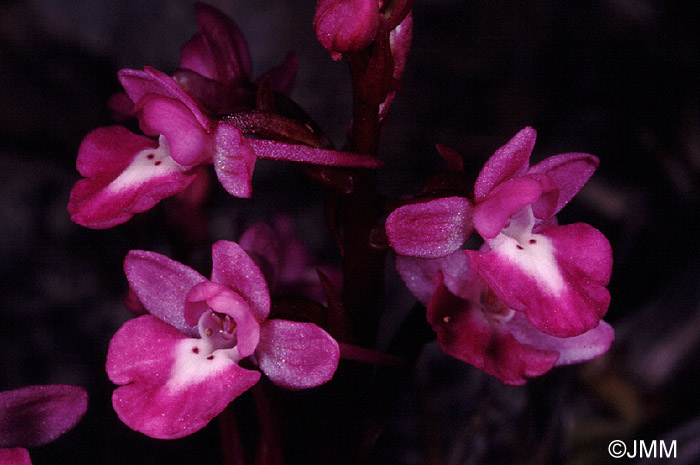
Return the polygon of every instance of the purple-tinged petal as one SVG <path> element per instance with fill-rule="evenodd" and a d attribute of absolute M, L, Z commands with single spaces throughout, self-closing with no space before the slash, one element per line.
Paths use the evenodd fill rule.
<path fill-rule="evenodd" d="M 123 69 L 118 72 L 119 80 L 131 100 L 136 104 L 146 95 L 152 94 L 177 100 L 184 104 L 192 113 L 195 119 L 207 133 L 212 130 L 211 123 L 206 115 L 204 115 L 193 98 L 188 95 L 178 84 L 173 78 L 151 67 L 145 67 L 144 71 L 129 69 Z"/>
<path fill-rule="evenodd" d="M 264 79 L 269 78 L 272 85 L 272 89 L 276 92 L 286 96 L 290 95 L 294 87 L 298 68 L 298 61 L 297 57 L 293 52 L 289 52 L 282 63 L 278 66 L 268 71 L 256 79 L 256 84 L 260 84 Z"/>
<path fill-rule="evenodd" d="M 444 283 L 453 294 L 466 298 L 469 284 L 473 278 L 474 273 L 470 270 L 467 258 L 463 250 L 458 250 L 441 258 L 431 259 L 425 259 L 398 255 L 394 257 L 396 269 L 410 291 L 422 303 L 426 306 L 437 287 L 435 278 L 439 272 L 442 276 Z"/>
<path fill-rule="evenodd" d="M 356 52 L 365 49 L 374 41 L 379 25 L 379 8 L 376 0 L 319 0 L 314 17 L 313 25 L 317 38 L 323 47 L 331 52 L 338 53 Z"/>
<path fill-rule="evenodd" d="M 567 153 L 552 156 L 533 166 L 528 170 L 528 174 L 546 174 L 553 182 L 559 191 L 559 195 L 556 208 L 553 214 L 558 213 L 576 194 L 587 182 L 599 165 L 599 159 L 593 155 L 582 153 Z"/>
<path fill-rule="evenodd" d="M 97 128 L 87 135 L 80 147 L 77 162 L 78 171 L 87 178 L 77 182 L 70 194 L 68 208 L 72 221 L 87 227 L 98 229 L 108 228 L 128 221 L 133 215 L 150 209 L 161 200 L 182 191 L 195 179 L 195 175 L 188 173 L 171 158 L 167 141 L 162 137 L 159 145 L 145 137 L 136 135 L 119 126 Z"/>
<path fill-rule="evenodd" d="M 270 140 L 256 139 L 247 139 L 248 143 L 254 150 L 257 157 L 262 158 L 296 162 L 312 163 L 313 164 L 327 166 L 339 166 L 363 168 L 379 168 L 383 166 L 383 161 L 373 156 L 330 150 L 321 149 L 303 145 L 289 144 Z"/>
<path fill-rule="evenodd" d="M 258 322 L 264 321 L 270 311 L 270 298 L 268 288 L 262 273 L 254 262 L 239 245 L 234 242 L 222 240 L 215 243 L 212 247 L 212 256 L 213 264 L 211 280 L 228 287 L 242 296 L 249 305 Z"/>
<path fill-rule="evenodd" d="M 538 178 L 527 176 L 507 180 L 501 183 L 492 190 L 488 196 L 474 207 L 474 227 L 480 235 L 486 239 L 493 239 L 507 226 L 512 215 L 538 200 L 542 196 L 543 186 Z"/>
<path fill-rule="evenodd" d="M 205 281 L 194 286 L 187 295 L 185 307 L 185 321 L 191 325 L 196 325 L 204 312 L 210 309 L 218 313 L 228 315 L 234 320 L 237 340 L 236 346 L 240 355 L 245 358 L 253 353 L 258 343 L 260 335 L 260 325 L 250 310 L 247 302 L 239 295 L 223 285 L 209 281 Z"/>
<path fill-rule="evenodd" d="M 526 127 L 515 135 L 507 144 L 500 148 L 491 156 L 482 169 L 476 181 L 474 188 L 474 199 L 476 203 L 483 201 L 492 189 L 500 183 L 515 176 L 523 175 L 528 170 L 530 155 L 535 144 L 536 136 L 536 131 L 530 127 Z"/>
<path fill-rule="evenodd" d="M 428 321 L 436 332 L 440 349 L 447 354 L 470 364 L 510 385 L 520 385 L 526 383 L 526 378 L 540 375 L 550 370 L 554 365 L 558 356 L 556 352 L 547 350 L 540 350 L 528 345 L 521 344 L 512 336 L 505 322 L 497 317 L 489 318 L 480 306 L 472 301 L 462 299 L 453 295 L 444 285 L 439 285 L 429 303 L 427 315 Z"/>
<path fill-rule="evenodd" d="M 290 389 L 305 389 L 320 385 L 330 380 L 335 372 L 339 361 L 339 347 L 337 342 L 325 331 L 314 324 L 275 319 L 265 322 L 261 328 L 260 342 L 255 352 L 260 368 L 276 385 Z"/>
<path fill-rule="evenodd" d="M 462 246 L 472 231 L 472 208 L 468 200 L 462 197 L 449 197 L 405 205 L 395 210 L 388 216 L 385 226 L 390 245 L 398 254 L 426 258 L 435 258 L 444 256 L 457 250 Z"/>
<path fill-rule="evenodd" d="M 213 162 L 216 174 L 224 189 L 232 195 L 241 198 L 249 198 L 252 192 L 251 181 L 257 156 L 248 140 L 244 138 L 239 130 L 233 126 L 225 124 L 219 124 L 215 134 L 213 154 Z"/>
<path fill-rule="evenodd" d="M 516 314 L 507 324 L 508 328 L 519 343 L 529 345 L 541 350 L 557 351 L 560 355 L 555 365 L 569 365 L 594 359 L 607 352 L 614 338 L 614 330 L 610 325 L 601 320 L 598 326 L 578 336 L 564 338 L 560 338 L 545 334 L 536 328 L 520 313 Z"/>
<path fill-rule="evenodd" d="M 129 427 L 151 437 L 161 439 L 177 439 L 196 432 L 224 410 L 231 401 L 255 384 L 259 379 L 260 373 L 241 368 L 221 351 L 208 354 L 201 339 L 189 338 L 171 326 L 149 315 L 145 315 L 125 323 L 117 332 L 110 343 L 107 358 L 106 371 L 111 381 L 120 386 L 114 391 L 112 399 L 114 408 L 120 419 Z"/>
<path fill-rule="evenodd" d="M 29 386 L 7 391 L 0 392 L 0 448 L 29 447 L 37 447 L 53 441 L 74 427 L 86 412 L 88 399 L 86 391 L 81 387 L 70 385 L 44 385 L 40 386 Z"/>
<path fill-rule="evenodd" d="M 146 94 L 136 105 L 142 130 L 148 135 L 163 135 L 168 141 L 172 158 L 179 164 L 188 168 L 207 162 L 211 159 L 211 145 L 212 137 L 199 123 L 194 117 L 192 113 L 183 103 L 178 100 L 152 94 Z"/>
<path fill-rule="evenodd" d="M 198 334 L 196 322 L 192 324 L 188 324 L 185 318 L 185 304 L 188 293 L 194 286 L 207 280 L 206 278 L 191 268 L 158 253 L 140 250 L 132 250 L 127 255 L 124 262 L 124 269 L 131 288 L 150 314 L 188 335 L 193 336 Z"/>
<path fill-rule="evenodd" d="M 15 448 L 0 448 L 0 464 L 5 465 L 32 465 L 29 453 L 26 449 L 19 447 Z"/>
<path fill-rule="evenodd" d="M 228 85 L 241 84 L 250 81 L 252 66 L 247 46 L 243 36 L 235 23 L 222 12 L 211 6 L 198 2 L 195 6 L 196 21 L 201 35 L 200 57 L 199 61 L 207 66 L 199 69 L 205 69 L 213 75 L 199 73 Z M 190 53 L 189 62 L 194 63 L 191 57 L 194 53 Z M 181 67 L 187 68 L 181 61 Z"/>
<path fill-rule="evenodd" d="M 492 250 L 486 254 L 468 250 L 469 263 L 507 306 L 524 312 L 530 322 L 543 332 L 559 337 L 570 337 L 582 334 L 596 326 L 607 310 L 611 298 L 606 287 L 612 260 L 609 243 L 600 232 L 585 224 L 556 227 L 531 235 L 531 240 L 521 243 L 502 234 L 491 244 Z"/>

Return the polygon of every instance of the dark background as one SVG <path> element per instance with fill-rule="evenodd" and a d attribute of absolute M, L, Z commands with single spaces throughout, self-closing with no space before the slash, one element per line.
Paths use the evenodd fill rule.
<path fill-rule="evenodd" d="M 558 369 L 521 387 L 508 387 L 428 346 L 406 386 L 392 420 L 368 461 L 379 464 L 424 464 L 625 463 L 608 458 L 607 445 L 612 439 L 678 440 L 678 457 L 671 464 L 700 464 L 700 393 L 696 386 L 700 347 L 700 177 L 700 19 L 692 1 L 611 0 L 582 2 L 415 0 L 414 44 L 404 76 L 404 89 L 392 107 L 381 151 L 389 166 L 381 175 L 386 196 L 412 194 L 425 174 L 441 169 L 434 145 L 443 143 L 459 151 L 472 178 L 489 155 L 527 124 L 539 130 L 534 160 L 569 150 L 597 154 L 602 165 L 590 183 L 559 216 L 561 224 L 584 221 L 602 230 L 612 242 L 615 257 L 608 319 L 618 331 L 610 354 L 590 364 Z M 70 189 L 79 177 L 74 167 L 79 142 L 92 128 L 111 123 L 107 100 L 118 89 L 117 69 L 150 65 L 168 73 L 175 71 L 181 45 L 196 31 L 191 1 L 3 0 L 0 9 L 0 390 L 31 384 L 69 383 L 85 386 L 91 394 L 89 412 L 77 428 L 57 442 L 31 451 L 35 465 L 68 463 L 141 464 L 206 464 L 220 461 L 215 425 L 181 441 L 156 441 L 132 431 L 118 421 L 110 406 L 111 385 L 103 371 L 109 338 L 129 315 L 121 302 L 127 287 L 120 264 L 129 248 L 146 248 L 176 255 L 179 247 L 176 230 L 166 225 L 168 201 L 126 225 L 105 231 L 91 231 L 72 224 L 65 209 Z M 315 2 L 308 0 L 212 1 L 234 18 L 247 38 L 257 75 L 279 63 L 290 49 L 298 53 L 300 68 L 294 97 L 340 147 L 349 125 L 350 98 L 346 64 L 333 62 L 315 39 L 311 24 Z M 325 260 L 337 259 L 322 223 L 322 189 L 312 185 L 291 165 L 261 162 L 256 166 L 253 200 L 234 199 L 216 192 L 208 206 L 208 245 L 220 238 L 236 240 L 248 224 L 284 213 L 294 216 L 298 231 Z M 393 311 L 384 328 L 393 328 L 412 302 L 394 276 L 388 291 Z M 192 264 L 206 273 L 207 248 L 202 247 Z M 314 447 L 314 438 L 290 432 L 305 447 Z M 384 329 L 380 343 L 386 344 L 391 329 Z"/>

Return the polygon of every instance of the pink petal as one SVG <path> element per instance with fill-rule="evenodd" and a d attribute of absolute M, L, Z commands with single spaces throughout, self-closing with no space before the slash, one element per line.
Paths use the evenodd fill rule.
<path fill-rule="evenodd" d="M 260 374 L 240 367 L 226 356 L 218 352 L 209 355 L 199 348 L 202 340 L 189 338 L 169 325 L 149 315 L 145 315 L 124 324 L 113 337 L 108 350 L 106 369 L 110 380 L 121 386 L 113 392 L 113 406 L 120 419 L 129 427 L 151 437 L 161 439 L 173 439 L 186 436 L 201 429 L 226 408 L 230 402 L 259 381 Z"/>
<path fill-rule="evenodd" d="M 89 178 L 78 181 L 71 192 L 68 207 L 72 221 L 87 227 L 99 229 L 108 228 L 128 221 L 133 215 L 150 209 L 161 200 L 184 190 L 195 179 L 195 174 L 189 174 L 170 157 L 168 144 L 163 138 L 159 147 L 152 140 L 134 134 L 119 125 L 93 130 L 84 140 L 79 150 L 77 165 L 79 172 Z"/>
<path fill-rule="evenodd" d="M 235 23 L 222 12 L 211 6 L 198 2 L 195 6 L 196 19 L 202 39 L 202 60 L 207 62 L 207 70 L 215 70 L 216 75 L 204 75 L 228 85 L 239 84 L 250 81 L 252 66 L 247 46 L 243 36 Z"/>
<path fill-rule="evenodd" d="M 410 291 L 422 303 L 426 306 L 437 287 L 435 279 L 440 272 L 444 283 L 453 294 L 466 298 L 469 285 L 473 278 L 474 274 L 469 267 L 467 257 L 461 249 L 443 257 L 435 259 L 425 259 L 398 255 L 394 257 L 396 269 Z"/>
<path fill-rule="evenodd" d="M 23 448 L 18 447 L 16 448 L 0 448 L 0 464 L 5 465 L 32 465 L 31 459 L 27 450 Z"/>
<path fill-rule="evenodd" d="M 444 256 L 460 248 L 465 242 L 472 230 L 472 207 L 467 199 L 460 197 L 447 197 L 403 206 L 393 211 L 386 220 L 386 232 L 391 246 L 398 254 L 426 258 L 435 258 Z"/>
<path fill-rule="evenodd" d="M 168 141 L 172 158 L 179 164 L 188 168 L 209 161 L 211 157 L 211 136 L 199 123 L 188 108 L 178 100 L 152 94 L 147 94 L 140 100 L 136 106 L 141 124 L 141 128 L 146 134 L 155 135 L 163 135 Z"/>
<path fill-rule="evenodd" d="M 610 325 L 601 320 L 598 326 L 578 336 L 566 338 L 560 338 L 545 334 L 533 326 L 519 311 L 507 324 L 511 332 L 519 343 L 529 345 L 541 350 L 557 351 L 560 355 L 555 365 L 567 365 L 587 361 L 598 357 L 608 350 L 614 338 L 614 330 Z"/>
<path fill-rule="evenodd" d="M 305 389 L 320 385 L 330 380 L 335 372 L 339 359 L 339 350 L 338 343 L 326 332 L 314 324 L 288 321 L 275 319 L 267 321 L 261 328 L 260 342 L 255 352 L 260 368 L 276 385 L 290 389 Z"/>
<path fill-rule="evenodd" d="M 173 78 L 151 67 L 146 67 L 144 71 L 140 71 L 131 69 L 121 69 L 118 74 L 119 80 L 130 98 L 136 105 L 146 95 L 151 94 L 168 98 L 179 101 L 189 109 L 196 120 L 207 133 L 212 130 L 210 121 L 207 116 L 203 114 L 196 102 L 181 88 Z"/>
<path fill-rule="evenodd" d="M 611 298 L 605 287 L 612 262 L 609 243 L 601 233 L 586 224 L 552 227 L 532 237 L 537 243 L 518 244 L 514 241 L 505 241 L 486 254 L 468 250 L 469 263 L 507 306 L 524 312 L 531 323 L 543 332 L 559 337 L 570 337 L 582 334 L 596 326 L 607 310 Z"/>
<path fill-rule="evenodd" d="M 303 145 L 289 144 L 270 140 L 256 139 L 248 139 L 247 142 L 254 150 L 257 157 L 271 159 L 288 161 L 309 163 L 326 166 L 339 166 L 363 168 L 378 168 L 384 165 L 383 161 L 373 156 L 315 148 Z"/>
<path fill-rule="evenodd" d="M 250 197 L 252 192 L 251 181 L 255 163 L 257 159 L 256 154 L 249 141 L 245 139 L 237 128 L 226 124 L 219 124 L 215 134 L 213 157 L 214 168 L 219 180 L 226 191 L 237 197 L 246 198 Z"/>
<path fill-rule="evenodd" d="M 224 286 L 210 281 L 204 281 L 194 286 L 187 295 L 185 309 L 185 321 L 192 326 L 197 325 L 201 314 L 210 309 L 216 312 L 230 316 L 236 324 L 237 345 L 239 354 L 243 357 L 247 357 L 253 353 L 258 343 L 260 334 L 260 326 L 245 300 L 236 293 Z"/>
<path fill-rule="evenodd" d="M 474 226 L 478 233 L 487 240 L 495 237 L 507 226 L 509 221 L 514 214 L 525 207 L 537 201 L 542 196 L 543 186 L 538 178 L 525 176 L 507 180 L 499 184 L 479 203 L 474 208 Z"/>
<path fill-rule="evenodd" d="M 234 242 L 222 240 L 215 243 L 212 247 L 212 254 L 213 266 L 211 280 L 228 287 L 242 296 L 248 303 L 258 322 L 264 321 L 270 311 L 270 298 L 268 288 L 262 273 L 254 262 L 239 245 Z"/>
<path fill-rule="evenodd" d="M 373 42 L 379 26 L 379 8 L 376 0 L 319 0 L 313 21 L 313 25 L 318 41 L 329 51 L 342 53 L 359 51 L 365 49 Z"/>
<path fill-rule="evenodd" d="M 559 212 L 576 194 L 587 182 L 599 165 L 599 160 L 593 155 L 582 153 L 567 153 L 550 157 L 533 166 L 528 170 L 528 174 L 533 173 L 539 173 L 547 175 L 553 182 L 559 190 L 559 195 L 556 208 L 553 214 Z"/>
<path fill-rule="evenodd" d="M 0 448 L 29 447 L 37 447 L 53 441 L 74 427 L 86 412 L 88 399 L 87 392 L 81 387 L 69 385 L 41 385 L 37 386 L 29 386 L 7 391 L 0 392 Z M 24 455 L 20 452 L 11 454 L 18 458 Z"/>
<path fill-rule="evenodd" d="M 550 370 L 557 360 L 557 352 L 537 349 L 531 346 L 519 343 L 511 334 L 506 324 L 495 318 L 487 318 L 481 307 L 470 301 L 461 299 L 451 294 L 444 285 L 440 285 L 429 302 L 427 317 L 429 322 L 437 334 L 440 349 L 447 354 L 470 364 L 510 385 L 520 385 L 525 383 L 527 377 L 538 376 Z"/>
<path fill-rule="evenodd" d="M 474 199 L 476 203 L 483 201 L 492 189 L 500 183 L 510 178 L 524 174 L 527 170 L 529 165 L 529 159 L 536 140 L 536 131 L 530 127 L 526 127 L 514 136 L 507 144 L 500 148 L 491 156 L 482 169 L 476 181 L 474 188 Z"/>
<path fill-rule="evenodd" d="M 143 305 L 152 315 L 190 336 L 198 335 L 196 324 L 188 324 L 185 318 L 185 304 L 187 295 L 194 286 L 207 279 L 191 268 L 158 253 L 140 250 L 132 250 L 127 255 L 124 262 L 124 269 L 131 288 L 136 294 Z"/>

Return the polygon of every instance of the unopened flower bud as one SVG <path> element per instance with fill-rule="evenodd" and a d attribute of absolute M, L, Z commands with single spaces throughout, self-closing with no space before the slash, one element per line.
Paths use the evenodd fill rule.
<path fill-rule="evenodd" d="M 379 6 L 376 0 L 319 0 L 313 22 L 318 40 L 324 47 L 339 58 L 341 53 L 360 51 L 370 45 L 374 40 L 379 24 Z"/>

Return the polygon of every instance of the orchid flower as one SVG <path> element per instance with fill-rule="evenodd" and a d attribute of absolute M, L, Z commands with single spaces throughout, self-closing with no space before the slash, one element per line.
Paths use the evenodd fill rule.
<path fill-rule="evenodd" d="M 474 189 L 474 227 L 487 243 L 487 251 L 466 251 L 471 266 L 507 306 L 524 313 L 530 323 L 543 332 L 558 337 L 576 336 L 596 327 L 609 306 L 610 296 L 607 289 L 612 267 L 612 254 L 609 242 L 601 232 L 583 222 L 559 227 L 554 217 L 574 196 L 588 180 L 598 166 L 598 160 L 593 154 L 569 153 L 552 156 L 533 166 L 528 165 L 537 132 L 528 127 L 521 131 L 489 159 L 479 174 Z"/>
<path fill-rule="evenodd" d="M 470 364 L 510 385 L 524 384 L 527 378 L 542 375 L 555 366 L 568 365 L 590 360 L 604 354 L 609 348 L 615 335 L 612 327 L 603 321 L 596 327 L 579 336 L 562 338 L 549 335 L 534 327 L 523 314 L 508 307 L 469 265 L 467 257 L 461 249 L 441 258 L 428 259 L 396 255 L 396 267 L 409 289 L 427 308 L 427 320 L 437 334 L 438 345 L 444 353 Z"/>
<path fill-rule="evenodd" d="M 242 248 L 234 242 L 220 241 L 212 246 L 213 269 L 210 281 L 185 265 L 153 252 L 133 250 L 125 258 L 124 269 L 131 288 L 149 313 L 129 321 L 118 330 L 109 346 L 106 368 L 109 378 L 119 386 L 113 394 L 113 405 L 119 417 L 126 425 L 151 437 L 168 439 L 186 436 L 202 428 L 231 402 L 259 380 L 260 372 L 250 367 L 255 364 L 274 384 L 291 389 L 305 389 L 323 384 L 333 376 L 339 359 L 338 343 L 316 324 L 267 318 L 270 310 L 270 296 L 263 274 Z M 240 366 L 246 358 L 246 367 Z"/>
<path fill-rule="evenodd" d="M 598 165 L 598 159 L 592 155 L 580 153 L 557 154 L 530 168 L 529 160 L 536 136 L 534 129 L 528 127 L 519 132 L 509 143 L 497 150 L 481 170 L 474 187 L 474 207 L 468 199 L 461 197 L 442 198 L 406 205 L 395 210 L 387 218 L 386 229 L 389 242 L 396 252 L 403 255 L 426 258 L 443 257 L 461 248 L 473 228 L 485 239 L 486 247 L 480 251 L 466 250 L 470 265 L 508 307 L 524 313 L 530 323 L 543 332 L 559 337 L 576 336 L 596 327 L 608 308 L 610 297 L 606 288 L 611 274 L 612 255 L 609 243 L 602 233 L 587 224 L 580 223 L 558 227 L 555 216 L 573 197 L 588 180 Z"/>
<path fill-rule="evenodd" d="M 134 103 L 142 130 L 150 136 L 159 136 L 158 144 L 148 138 L 136 135 L 119 126 L 99 128 L 88 134 L 80 147 L 77 162 L 78 171 L 87 178 L 78 182 L 71 193 L 68 209 L 74 222 L 93 228 L 108 228 L 127 221 L 135 214 L 149 209 L 162 199 L 185 189 L 193 179 L 192 169 L 203 164 L 213 164 L 219 181 L 230 194 L 239 197 L 250 197 L 252 174 L 257 157 L 330 166 L 373 168 L 381 166 L 381 161 L 373 157 L 263 139 L 246 139 L 238 128 L 227 120 L 211 120 L 193 99 L 170 77 L 148 66 L 144 71 L 125 69 L 119 72 L 120 79 L 129 97 Z"/>
<path fill-rule="evenodd" d="M 70 385 L 46 385 L 44 386 L 28 386 L 8 391 L 0 392 L 0 463 L 4 465 L 31 465 L 29 454 L 25 448 L 37 447 L 53 441 L 74 427 L 86 412 L 88 396 L 83 388 Z"/>

